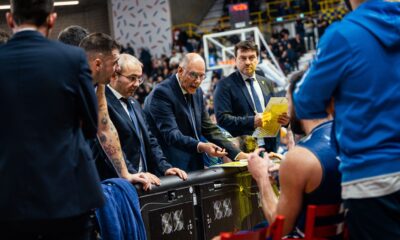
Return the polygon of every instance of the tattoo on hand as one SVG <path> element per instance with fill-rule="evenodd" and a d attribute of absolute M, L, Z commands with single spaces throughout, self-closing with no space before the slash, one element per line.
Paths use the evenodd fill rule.
<path fill-rule="evenodd" d="M 122 169 L 122 165 L 120 161 L 118 160 L 120 159 L 113 158 L 111 159 L 113 164 L 115 168 L 118 173 L 119 174 L 120 174 Z"/>
<path fill-rule="evenodd" d="M 112 156 L 113 155 L 117 152 L 117 148 L 113 147 L 115 146 L 110 145 L 106 145 L 102 147 L 104 147 L 104 150 L 108 156 Z"/>
<path fill-rule="evenodd" d="M 101 143 L 105 143 L 107 140 L 107 138 L 105 134 L 101 134 L 99 137 Z"/>

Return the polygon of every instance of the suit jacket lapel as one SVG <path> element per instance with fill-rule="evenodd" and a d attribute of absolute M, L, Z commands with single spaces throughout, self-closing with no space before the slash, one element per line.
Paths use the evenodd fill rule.
<path fill-rule="evenodd" d="M 253 111 L 255 111 L 255 108 L 251 97 L 249 93 L 245 82 L 244 82 L 242 77 L 239 71 L 236 71 L 234 79 L 235 82 L 240 89 L 246 100 Z"/>
<path fill-rule="evenodd" d="M 178 80 L 175 75 L 171 78 L 172 91 L 173 89 L 174 94 L 178 100 L 184 111 L 188 120 L 189 122 L 191 118 L 189 110 L 188 105 L 182 91 L 178 82 Z"/>
<path fill-rule="evenodd" d="M 126 112 L 121 103 L 119 99 L 116 98 L 116 97 L 108 87 L 106 89 L 106 95 L 108 102 L 116 111 L 128 124 L 133 132 L 138 136 L 138 134 L 137 134 L 132 121 L 129 116 Z"/>
<path fill-rule="evenodd" d="M 203 98 L 202 93 L 200 90 L 197 90 L 195 94 L 192 96 L 193 104 L 193 113 L 195 117 L 195 127 L 197 132 L 200 138 L 201 132 L 201 122 L 202 106 L 203 101 L 202 103 Z M 200 98 L 199 96 L 200 94 Z"/>
<path fill-rule="evenodd" d="M 137 108 L 141 108 L 140 107 L 137 102 L 133 98 L 129 98 L 129 100 L 132 106 L 138 122 L 143 138 L 145 135 L 145 134 L 147 127 L 145 123 L 142 115 Z"/>
<path fill-rule="evenodd" d="M 171 84 L 174 94 L 179 101 L 180 104 L 186 115 L 186 117 L 192 127 L 193 131 L 194 131 L 192 124 L 191 115 L 189 110 L 189 106 L 187 103 L 179 84 L 175 74 L 172 78 L 171 76 Z M 195 96 L 191 96 L 193 101 L 192 102 L 194 106 L 193 107 L 193 114 L 196 115 L 196 110 L 194 109 L 197 109 L 195 105 L 196 103 Z M 196 122 L 196 126 L 197 124 L 197 120 L 195 120 Z M 194 118 L 197 119 L 197 117 Z M 195 136 L 195 135 L 196 134 L 192 135 Z"/>
<path fill-rule="evenodd" d="M 268 104 L 270 97 L 274 94 L 271 91 L 271 89 L 269 87 L 266 79 L 258 75 L 256 75 L 256 79 L 258 82 L 262 91 L 264 99 L 264 104 L 265 106 Z"/>

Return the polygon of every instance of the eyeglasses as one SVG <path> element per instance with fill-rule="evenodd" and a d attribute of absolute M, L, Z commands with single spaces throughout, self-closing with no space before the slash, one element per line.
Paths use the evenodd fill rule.
<path fill-rule="evenodd" d="M 196 72 L 190 71 L 188 74 L 191 79 L 199 79 L 200 77 L 200 80 L 204 80 L 206 77 L 206 75 L 202 73 L 198 73 Z"/>
<path fill-rule="evenodd" d="M 117 75 L 122 76 L 128 79 L 129 79 L 130 82 L 134 82 L 138 81 L 140 83 L 138 84 L 142 84 L 144 81 L 144 80 L 142 76 L 133 75 L 129 76 L 126 76 L 120 73 L 121 72 L 116 72 Z"/>

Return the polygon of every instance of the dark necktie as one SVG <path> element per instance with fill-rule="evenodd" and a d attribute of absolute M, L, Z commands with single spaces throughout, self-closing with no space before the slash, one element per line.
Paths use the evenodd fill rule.
<path fill-rule="evenodd" d="M 194 109 L 192 103 L 192 99 L 191 94 L 184 94 L 188 107 L 190 115 L 190 121 L 192 126 L 194 130 L 195 135 L 197 140 L 199 140 L 199 136 L 198 136 L 196 128 L 196 124 L 194 114 Z"/>
<path fill-rule="evenodd" d="M 248 81 L 250 83 L 250 87 L 253 98 L 254 103 L 256 110 L 258 113 L 262 113 L 263 112 L 261 103 L 256 91 L 254 87 L 254 78 L 249 78 L 245 80 Z"/>
<path fill-rule="evenodd" d="M 140 152 L 141 158 L 143 165 L 143 171 L 146 172 L 147 170 L 147 164 L 145 152 L 145 146 L 143 140 L 142 135 L 138 121 L 138 120 L 134 111 L 131 103 L 128 99 L 124 98 L 121 98 L 121 102 L 122 100 L 127 106 L 127 107 L 129 114 L 130 117 L 140 141 Z"/>

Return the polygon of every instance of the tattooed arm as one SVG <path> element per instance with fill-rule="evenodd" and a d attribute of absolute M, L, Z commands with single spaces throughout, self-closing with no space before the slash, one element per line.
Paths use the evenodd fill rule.
<path fill-rule="evenodd" d="M 127 168 L 122 151 L 119 138 L 118 133 L 111 120 L 108 113 L 106 97 L 105 96 L 105 85 L 100 83 L 97 87 L 97 92 L 96 92 L 98 103 L 99 108 L 98 115 L 99 116 L 98 123 L 98 127 L 97 136 L 102 147 L 107 156 L 113 165 L 119 176 L 133 183 L 139 182 L 143 184 L 143 188 L 146 190 L 151 188 L 151 183 L 149 177 L 144 173 L 130 174 Z"/>

